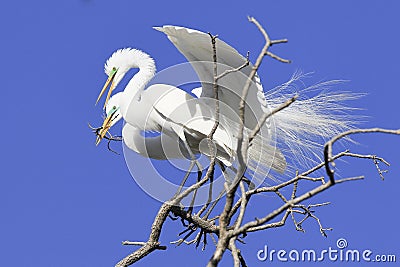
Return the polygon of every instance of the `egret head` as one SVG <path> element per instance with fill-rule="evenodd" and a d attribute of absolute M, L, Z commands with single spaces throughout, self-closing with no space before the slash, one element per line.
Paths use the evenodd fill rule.
<path fill-rule="evenodd" d="M 121 98 L 123 95 L 122 91 L 112 96 L 108 102 L 105 108 L 106 113 L 106 117 L 103 122 L 101 129 L 97 137 L 96 141 L 96 145 L 98 145 L 107 133 L 112 126 L 122 118 L 122 115 L 120 109 L 120 104 Z"/>
<path fill-rule="evenodd" d="M 113 53 L 109 59 L 105 62 L 104 70 L 108 78 L 99 95 L 97 99 L 96 105 L 100 99 L 105 92 L 110 85 L 110 88 L 105 101 L 103 108 L 106 108 L 112 92 L 122 79 L 127 72 L 128 72 L 130 68 L 137 67 L 132 64 L 131 56 L 130 56 L 135 49 L 127 48 L 124 49 L 120 49 Z"/>

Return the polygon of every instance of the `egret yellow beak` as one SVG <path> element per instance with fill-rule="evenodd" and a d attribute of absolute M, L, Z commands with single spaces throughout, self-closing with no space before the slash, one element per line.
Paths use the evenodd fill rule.
<path fill-rule="evenodd" d="M 115 116 L 119 108 L 113 107 L 107 115 L 107 116 L 104 120 L 100 131 L 96 139 L 96 146 L 98 145 L 105 136 L 110 128 L 111 128 L 112 122 L 112 121 L 119 115 Z"/>
<path fill-rule="evenodd" d="M 114 67 L 110 73 L 107 80 L 100 93 L 96 101 L 96 106 L 102 96 L 106 90 L 107 88 L 110 84 L 111 83 L 110 89 L 107 95 L 106 100 L 104 104 L 103 108 L 105 108 L 111 95 L 112 91 L 113 91 L 115 86 L 114 85 L 114 78 L 116 74 L 118 69 Z"/>

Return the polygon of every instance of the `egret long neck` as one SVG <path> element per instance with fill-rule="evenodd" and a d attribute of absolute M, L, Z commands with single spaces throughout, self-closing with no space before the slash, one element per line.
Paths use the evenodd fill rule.
<path fill-rule="evenodd" d="M 128 110 L 128 106 L 133 102 L 136 102 L 140 101 L 140 96 L 148 82 L 153 78 L 156 70 L 154 60 L 150 56 L 143 52 L 138 50 L 133 50 L 130 56 L 130 60 L 131 64 L 130 68 L 139 68 L 139 72 L 135 74 L 126 87 L 124 91 L 124 100 L 121 104 L 121 110 L 124 116 Z"/>

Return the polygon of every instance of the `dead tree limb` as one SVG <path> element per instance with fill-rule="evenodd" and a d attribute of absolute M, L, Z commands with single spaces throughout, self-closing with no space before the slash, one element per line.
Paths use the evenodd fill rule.
<path fill-rule="evenodd" d="M 206 210 L 211 202 L 211 194 L 206 204 L 197 213 L 193 213 L 180 205 L 182 200 L 208 182 L 212 183 L 216 160 L 214 148 L 211 144 L 213 136 L 219 125 L 218 80 L 226 76 L 239 71 L 250 64 L 248 58 L 242 66 L 235 66 L 218 75 L 216 37 L 210 34 L 213 51 L 214 73 L 213 87 L 216 104 L 215 109 L 215 123 L 208 136 L 210 152 L 210 165 L 204 177 L 183 191 L 178 193 L 161 206 L 155 218 L 147 241 L 124 241 L 124 245 L 140 246 L 139 248 L 117 263 L 117 267 L 128 266 L 157 250 L 166 250 L 166 246 L 160 244 L 160 236 L 164 223 L 169 216 L 174 220 L 180 219 L 184 229 L 180 234 L 182 238 L 171 243 L 178 245 L 185 244 L 198 246 L 202 243 L 202 250 L 207 246 L 207 236 L 211 238 L 215 246 L 214 252 L 207 265 L 210 267 L 218 265 L 227 249 L 231 252 L 235 267 L 247 267 L 246 262 L 238 245 L 243 242 L 243 238 L 250 233 L 284 226 L 290 215 L 297 231 L 304 231 L 302 224 L 307 220 L 315 220 L 322 235 L 327 236 L 326 232 L 332 229 L 323 227 L 321 220 L 315 215 L 314 208 L 325 206 L 328 202 L 313 204 L 304 204 L 305 201 L 337 184 L 363 179 L 363 176 L 351 177 L 335 180 L 333 168 L 337 159 L 347 157 L 372 160 L 381 179 L 386 171 L 380 168 L 379 163 L 389 166 L 388 162 L 384 159 L 375 155 L 366 155 L 354 153 L 347 150 L 333 155 L 332 148 L 333 144 L 340 139 L 356 133 L 383 133 L 400 135 L 400 130 L 390 130 L 378 128 L 364 129 L 355 129 L 339 134 L 326 143 L 324 149 L 324 161 L 301 173 L 297 172 L 293 178 L 273 186 L 263 186 L 256 188 L 246 187 L 243 178 L 246 169 L 245 158 L 249 145 L 258 133 L 268 118 L 288 107 L 296 100 L 297 96 L 292 97 L 277 108 L 263 115 L 254 129 L 250 133 L 248 142 L 244 140 L 245 116 L 245 103 L 251 84 L 264 57 L 268 56 L 281 62 L 288 63 L 289 61 L 269 51 L 270 47 L 275 44 L 286 43 L 287 39 L 272 40 L 256 19 L 249 18 L 250 23 L 254 23 L 265 39 L 265 43 L 246 81 L 238 108 L 240 118 L 236 153 L 238 164 L 234 178 L 229 185 L 225 181 L 226 195 L 222 210 L 214 211 L 217 215 L 209 220 L 209 216 L 215 205 Z M 246 221 L 245 215 L 252 197 L 260 194 L 273 194 L 283 202 L 281 206 L 257 218 Z M 298 189 L 301 183 L 313 183 L 315 187 L 302 194 L 298 195 Z M 317 176 L 316 171 L 325 168 L 327 177 Z M 290 196 L 285 195 L 283 189 L 291 188 Z M 200 215 L 207 210 L 206 215 Z M 301 219 L 297 219 L 300 215 Z"/>

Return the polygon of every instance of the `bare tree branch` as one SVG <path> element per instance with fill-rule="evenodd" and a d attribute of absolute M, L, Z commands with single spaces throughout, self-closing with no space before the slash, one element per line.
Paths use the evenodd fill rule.
<path fill-rule="evenodd" d="M 263 115 L 256 126 L 249 135 L 248 141 L 244 140 L 245 116 L 245 103 L 251 84 L 264 57 L 268 56 L 281 62 L 287 63 L 291 61 L 282 58 L 268 50 L 274 44 L 286 43 L 287 39 L 271 40 L 267 33 L 257 20 L 250 16 L 249 21 L 257 27 L 265 39 L 265 43 L 252 69 L 244 86 L 238 109 L 240 119 L 236 154 L 238 162 L 237 169 L 232 168 L 235 173 L 234 179 L 229 183 L 225 181 L 225 195 L 223 207 L 218 210 L 216 204 L 222 197 L 224 190 L 211 206 L 213 180 L 216 162 L 224 173 L 226 166 L 217 161 L 212 143 L 213 136 L 219 125 L 218 80 L 233 73 L 240 71 L 250 64 L 247 53 L 247 61 L 240 66 L 235 66 L 218 75 L 216 37 L 210 34 L 213 53 L 212 57 L 214 62 L 213 71 L 214 76 L 213 85 L 215 104 L 215 122 L 208 136 L 210 155 L 210 164 L 204 177 L 199 177 L 198 181 L 181 192 L 180 190 L 168 201 L 161 206 L 155 218 L 147 241 L 124 241 L 123 245 L 141 246 L 136 250 L 117 263 L 117 267 L 128 266 L 157 250 L 165 250 L 167 247 L 160 244 L 160 237 L 162 228 L 167 218 L 182 222 L 183 229 L 179 234 L 180 238 L 170 243 L 178 246 L 182 244 L 193 245 L 197 248 L 202 244 L 202 251 L 207 245 L 207 237 L 210 237 L 215 245 L 215 250 L 207 266 L 217 266 L 221 260 L 226 250 L 230 251 L 233 258 L 234 266 L 248 267 L 244 258 L 237 246 L 238 242 L 243 243 L 246 235 L 250 233 L 283 226 L 290 215 L 297 231 L 305 231 L 302 225 L 306 220 L 314 220 L 318 226 L 320 232 L 324 237 L 331 228 L 324 228 L 314 209 L 330 204 L 328 202 L 313 204 L 304 203 L 305 201 L 337 184 L 361 180 L 364 176 L 350 177 L 335 180 L 334 171 L 330 168 L 335 166 L 335 161 L 340 158 L 347 157 L 372 160 L 381 179 L 386 171 L 381 169 L 380 164 L 390 165 L 386 160 L 375 155 L 366 155 L 354 153 L 346 150 L 334 155 L 332 151 L 333 144 L 340 139 L 355 133 L 371 133 L 376 132 L 400 135 L 400 130 L 390 130 L 378 128 L 366 129 L 355 129 L 339 134 L 326 143 L 324 149 L 324 161 L 301 173 L 297 171 L 293 178 L 273 186 L 264 186 L 257 188 L 252 188 L 250 183 L 245 184 L 244 174 L 247 168 L 245 159 L 249 145 L 256 136 L 268 118 L 288 107 L 296 100 L 297 96 L 292 97 L 277 108 Z M 245 213 L 250 206 L 251 196 L 262 194 L 272 194 L 282 202 L 281 206 L 271 211 L 267 211 L 259 218 L 248 220 Z M 184 199 L 208 182 L 211 184 L 207 203 L 198 209 L 198 213 L 192 213 L 193 207 L 192 203 L 187 211 L 180 203 Z M 297 197 L 299 189 L 302 183 L 314 184 L 314 187 Z M 319 176 L 316 172 L 325 167 L 327 177 Z M 214 218 L 209 219 L 212 211 Z M 97 129 L 93 128 L 96 134 Z M 291 191 L 286 190 L 291 187 Z"/>
<path fill-rule="evenodd" d="M 207 172 L 204 178 L 198 182 L 189 187 L 184 191 L 178 195 L 174 197 L 169 201 L 163 204 L 157 214 L 152 226 L 150 235 L 149 239 L 144 246 L 143 246 L 136 251 L 127 256 L 115 265 L 117 267 L 128 266 L 139 260 L 160 247 L 159 238 L 161 233 L 162 227 L 169 213 L 173 207 L 179 204 L 181 200 L 195 190 L 199 188 L 208 181 L 209 177 L 211 174 L 211 168 L 208 168 Z"/>
<path fill-rule="evenodd" d="M 253 130 L 249 137 L 249 144 L 259 132 L 262 126 L 265 125 L 266 120 L 275 114 L 291 105 L 298 97 L 297 95 L 288 100 L 287 100 L 287 101 L 277 108 L 268 113 L 264 113 L 259 122 Z"/>
<path fill-rule="evenodd" d="M 240 66 L 239 66 L 236 68 L 226 70 L 222 73 L 216 76 L 215 77 L 215 82 L 219 81 L 218 80 L 231 73 L 233 73 L 237 72 L 241 70 L 250 64 L 249 57 L 249 52 L 247 52 L 246 61 Z M 215 72 L 214 73 L 215 75 Z"/>
<path fill-rule="evenodd" d="M 332 157 L 332 147 L 334 143 L 340 139 L 353 134 L 360 133 L 382 133 L 399 135 L 400 133 L 400 129 L 396 130 L 392 130 L 379 128 L 371 128 L 367 129 L 353 129 L 340 134 L 334 137 L 329 141 L 325 144 L 324 150 L 324 154 L 325 166 L 328 177 L 329 176 L 331 183 L 335 183 L 334 172 L 330 167 L 329 164 L 330 160 Z M 380 172 L 380 176 L 382 177 L 382 173 Z M 334 162 L 332 165 L 334 166 Z"/>
<path fill-rule="evenodd" d="M 219 262 L 228 246 L 229 235 L 227 233 L 227 229 L 230 219 L 229 215 L 233 204 L 235 193 L 243 174 L 246 169 L 245 161 L 242 155 L 246 155 L 248 148 L 243 141 L 244 122 L 245 102 L 252 82 L 265 55 L 271 56 L 279 60 L 272 53 L 267 54 L 269 47 L 273 44 L 266 32 L 256 19 L 249 17 L 249 21 L 255 24 L 263 34 L 266 42 L 257 59 L 245 83 L 239 105 L 239 116 L 240 120 L 237 138 L 237 149 L 236 154 L 239 166 L 238 167 L 236 175 L 227 192 L 226 197 L 225 205 L 219 219 L 220 234 L 216 250 L 213 255 L 208 264 L 209 267 L 216 266 Z M 281 40 L 273 43 L 285 42 Z"/>

